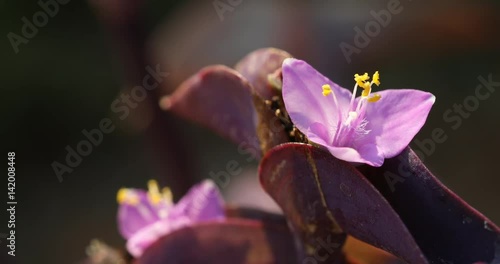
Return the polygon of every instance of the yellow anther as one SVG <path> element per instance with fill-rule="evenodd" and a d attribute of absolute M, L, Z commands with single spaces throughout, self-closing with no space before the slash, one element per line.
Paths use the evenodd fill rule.
<path fill-rule="evenodd" d="M 173 195 L 170 188 L 166 187 L 162 188 L 162 196 L 166 203 L 167 202 L 170 206 L 173 202 Z"/>
<path fill-rule="evenodd" d="M 359 87 L 361 87 L 365 90 L 370 90 L 371 88 L 371 83 L 369 82 L 365 82 Z"/>
<path fill-rule="evenodd" d="M 362 75 L 356 74 L 354 75 L 354 79 L 358 85 L 358 86 L 363 87 L 365 81 L 369 80 L 370 78 L 368 74 L 369 73 L 366 73 Z"/>
<path fill-rule="evenodd" d="M 128 189 L 124 188 L 121 188 L 117 193 L 117 202 L 120 204 L 124 203 L 126 199 L 127 195 Z"/>
<path fill-rule="evenodd" d="M 159 190 L 158 184 L 156 180 L 149 180 L 148 183 L 148 197 L 151 203 L 153 204 L 157 204 L 161 201 L 162 197 L 161 194 Z"/>
<path fill-rule="evenodd" d="M 363 96 L 361 97 L 368 97 L 370 92 L 370 90 L 369 89 L 365 89 L 365 91 L 364 89 L 361 95 Z"/>
<path fill-rule="evenodd" d="M 380 85 L 380 79 L 379 72 L 377 71 L 373 74 L 373 78 L 372 82 L 378 86 Z"/>
<path fill-rule="evenodd" d="M 328 96 L 332 91 L 331 87 L 329 86 L 331 85 L 326 84 L 322 86 L 323 92 L 322 91 L 323 96 Z"/>
<path fill-rule="evenodd" d="M 381 95 L 377 94 L 374 94 L 373 96 L 366 100 L 371 103 L 379 101 L 381 99 Z"/>
<path fill-rule="evenodd" d="M 125 188 L 121 188 L 117 193 L 117 201 L 119 204 L 123 204 L 125 203 L 131 205 L 137 205 L 139 202 L 139 198 L 136 193 L 133 192 L 135 191 Z"/>

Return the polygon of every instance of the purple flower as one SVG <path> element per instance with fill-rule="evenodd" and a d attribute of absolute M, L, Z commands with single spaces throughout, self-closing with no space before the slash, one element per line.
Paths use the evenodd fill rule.
<path fill-rule="evenodd" d="M 422 91 L 406 89 L 386 90 L 376 94 L 371 93 L 373 84 L 380 85 L 379 72 L 374 73 L 371 83 L 367 72 L 363 75 L 355 75 L 356 84 L 353 93 L 330 81 L 305 62 L 297 59 L 286 59 L 283 63 L 283 86 L 282 90 L 285 106 L 294 124 L 312 142 L 327 148 L 332 155 L 340 159 L 351 162 L 364 163 L 378 167 L 382 165 L 385 158 L 390 158 L 399 154 L 410 142 L 424 124 L 435 99 L 434 95 Z M 359 86 L 362 90 L 361 96 L 356 98 L 356 92 Z"/>
<path fill-rule="evenodd" d="M 170 189 L 165 188 L 160 191 L 156 181 L 152 180 L 148 182 L 148 191 L 136 189 L 129 189 L 123 188 L 118 191 L 117 198 L 119 204 L 118 215 L 118 220 L 119 230 L 122 235 L 127 241 L 127 250 L 135 257 L 141 256 L 145 249 L 155 242 L 159 238 L 173 231 L 183 227 L 201 222 L 213 220 L 225 219 L 223 201 L 217 188 L 212 181 L 206 180 L 190 189 L 188 193 L 176 204 L 173 204 Z"/>

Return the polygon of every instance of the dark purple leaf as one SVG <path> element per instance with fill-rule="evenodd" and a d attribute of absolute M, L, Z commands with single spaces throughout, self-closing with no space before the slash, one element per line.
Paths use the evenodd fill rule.
<path fill-rule="evenodd" d="M 388 201 L 401 218 L 429 260 L 438 263 L 471 263 L 481 261 L 490 263 L 495 257 L 495 251 L 500 262 L 500 256 L 499 249 L 500 229 L 482 214 L 471 207 L 464 201 L 440 182 L 424 165 L 412 149 L 408 148 L 396 157 L 385 161 L 383 166 L 379 168 L 365 166 L 360 169 L 363 173 Z"/>
<path fill-rule="evenodd" d="M 163 109 L 172 111 L 185 118 L 203 125 L 238 144 L 245 143 L 255 149 L 259 148 L 254 121 L 255 111 L 252 104 L 251 87 L 249 83 L 236 71 L 225 66 L 219 65 L 204 68 L 180 85 L 172 95 L 165 97 L 159 102 Z"/>
<path fill-rule="evenodd" d="M 180 85 L 172 95 L 164 97 L 160 103 L 163 109 L 171 111 L 185 118 L 203 125 L 238 144 L 256 158 L 272 147 L 288 141 L 288 137 L 279 116 L 261 97 L 257 95 L 250 84 L 237 72 L 225 66 L 218 65 L 206 67 Z"/>
<path fill-rule="evenodd" d="M 201 264 L 209 264 L 232 263 L 236 264 L 251 263 L 297 263 L 293 239 L 286 225 L 278 225 L 255 220 L 229 219 L 223 222 L 204 223 L 178 230 L 165 236 L 147 249 L 141 258 L 137 260 L 137 264 L 174 264 L 178 263 Z"/>
<path fill-rule="evenodd" d="M 268 75 L 272 74 L 282 66 L 282 62 L 287 58 L 292 57 L 290 54 L 282 50 L 271 48 L 263 48 L 250 53 L 241 60 L 234 68 L 243 75 L 252 85 L 255 89 L 257 94 L 264 99 L 271 99 L 275 95 L 279 95 L 278 91 L 272 88 L 268 81 Z"/>
<path fill-rule="evenodd" d="M 231 218 L 241 218 L 246 219 L 257 220 L 262 221 L 266 223 L 273 223 L 279 225 L 286 225 L 286 220 L 283 215 L 272 213 L 267 212 L 257 209 L 243 207 L 231 206 L 226 206 L 225 211 L 226 217 Z"/>
<path fill-rule="evenodd" d="M 349 163 L 334 158 L 330 153 L 307 144 L 291 143 L 277 146 L 268 152 L 261 162 L 259 172 L 260 180 L 264 188 L 275 200 L 281 207 L 290 224 L 301 240 L 306 251 L 317 244 L 318 239 L 326 239 L 330 235 L 336 243 L 344 243 L 342 230 L 348 234 L 392 253 L 411 263 L 428 263 L 411 235 L 399 217 L 380 193 Z"/>

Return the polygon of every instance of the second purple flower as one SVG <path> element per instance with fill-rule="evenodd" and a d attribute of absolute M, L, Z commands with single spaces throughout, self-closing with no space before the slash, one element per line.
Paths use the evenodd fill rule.
<path fill-rule="evenodd" d="M 120 189 L 117 195 L 117 199 L 120 205 L 118 212 L 118 223 L 120 232 L 127 241 L 127 250 L 136 258 L 141 256 L 144 251 L 161 237 L 183 227 L 193 225 L 200 222 L 215 220 L 220 220 L 225 218 L 224 207 L 224 202 L 215 184 L 211 180 L 206 180 L 190 189 L 186 195 L 176 204 L 173 203 L 171 192 L 167 187 L 160 190 L 156 181 L 152 180 L 148 182 L 148 191 L 124 188 Z"/>

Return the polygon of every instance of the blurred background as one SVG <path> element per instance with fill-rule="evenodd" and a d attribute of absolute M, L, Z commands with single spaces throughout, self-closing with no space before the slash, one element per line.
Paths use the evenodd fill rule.
<path fill-rule="evenodd" d="M 171 92 L 185 79 L 206 65 L 217 64 L 233 65 L 247 53 L 262 47 L 277 47 L 307 61 L 330 79 L 349 89 L 353 86 L 352 74 L 380 70 L 383 88 L 414 88 L 435 93 L 437 100 L 426 125 L 415 138 L 421 141 L 431 138 L 433 129 L 442 128 L 448 140 L 437 144 L 431 154 L 422 153 L 426 164 L 444 183 L 494 222 L 500 224 L 500 176 L 495 168 L 498 162 L 500 143 L 500 94 L 494 93 L 460 118 L 462 124 L 456 129 L 442 115 L 474 94 L 481 76 L 500 82 L 500 66 L 498 1 L 420 1 L 401 0 L 389 23 L 368 39 L 369 43 L 360 47 L 355 45 L 356 27 L 364 32 L 368 23 L 375 20 L 373 14 L 388 9 L 389 1 L 292 1 L 288 0 L 194 1 L 140 0 L 40 1 L 57 3 L 58 9 L 39 21 L 36 34 L 23 35 L 24 17 L 33 22 L 33 16 L 44 9 L 37 1 L 0 0 L 2 40 L 0 44 L 1 56 L 2 122 L 3 156 L 9 151 L 16 151 L 16 196 L 18 203 L 16 214 L 16 260 L 20 263 L 77 263 L 85 257 L 85 248 L 94 237 L 118 248 L 125 245 L 116 228 L 116 192 L 121 186 L 145 188 L 147 179 L 156 178 L 163 185 L 171 185 L 177 199 L 195 182 L 208 177 L 210 173 L 224 170 L 229 160 L 237 160 L 244 172 L 233 177 L 223 191 L 229 201 L 274 210 L 275 206 L 264 194 L 257 194 L 256 163 L 248 163 L 234 145 L 203 128 L 161 111 L 158 106 L 158 98 Z M 103 118 L 109 118 L 117 128 L 104 136 L 102 142 L 69 173 L 64 173 L 61 181 L 51 167 L 54 161 L 64 164 L 68 146 L 74 148 L 85 137 L 82 131 L 96 129 Z M 112 102 L 141 83 L 147 65 L 158 66 L 170 75 L 122 120 L 111 109 Z M 347 57 L 341 48 L 341 42 L 355 47 L 356 51 Z M 6 224 L 1 224 L 0 233 L 7 233 Z M 4 210 L 0 210 L 2 219 L 8 220 Z M 4 260 L 6 248 L 1 253 Z"/>

